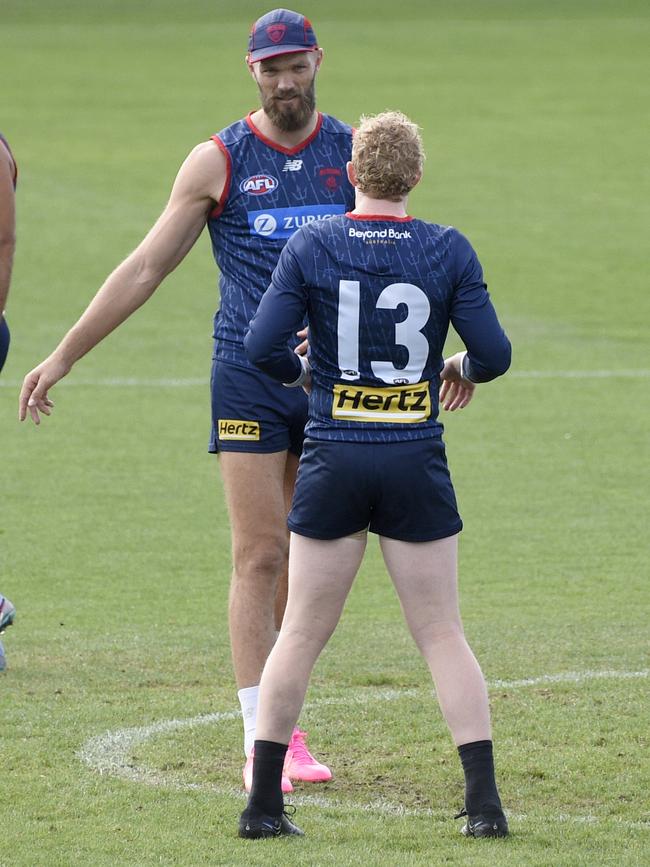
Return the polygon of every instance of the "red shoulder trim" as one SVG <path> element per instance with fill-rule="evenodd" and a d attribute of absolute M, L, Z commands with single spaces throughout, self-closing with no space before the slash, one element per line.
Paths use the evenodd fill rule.
<path fill-rule="evenodd" d="M 224 185 L 220 198 L 215 207 L 209 214 L 209 219 L 215 219 L 220 216 L 224 209 L 229 195 L 232 175 L 232 161 L 229 151 L 216 134 L 211 137 L 214 142 L 225 155 L 227 164 L 227 173 Z"/>
<path fill-rule="evenodd" d="M 405 222 L 409 222 L 415 219 L 411 216 L 399 217 L 389 215 L 375 214 L 355 214 L 351 212 L 347 212 L 345 216 L 351 219 L 361 221 L 378 221 Z"/>
<path fill-rule="evenodd" d="M 245 119 L 252 132 L 265 144 L 275 150 L 286 155 L 294 155 L 309 145 L 316 137 L 320 131 L 323 120 L 322 114 L 318 111 L 318 116 L 317 123 L 315 128 L 308 138 L 303 141 L 293 148 L 287 148 L 280 145 L 262 134 L 252 121 L 251 116 L 253 112 L 252 110 Z"/>

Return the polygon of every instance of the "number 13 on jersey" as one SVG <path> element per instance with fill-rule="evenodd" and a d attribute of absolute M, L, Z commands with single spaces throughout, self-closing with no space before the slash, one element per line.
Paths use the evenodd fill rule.
<path fill-rule="evenodd" d="M 392 346 L 399 345 L 407 348 L 408 360 L 405 368 L 397 368 L 390 360 L 371 360 L 371 368 L 374 376 L 386 383 L 416 383 L 420 381 L 429 356 L 429 343 L 422 330 L 428 322 L 431 310 L 429 300 L 424 292 L 412 283 L 392 283 L 382 290 L 376 302 L 376 309 L 396 309 L 401 303 L 407 306 L 407 316 L 403 321 L 395 323 Z M 337 330 L 338 346 L 338 362 L 341 379 L 351 381 L 359 379 L 360 349 L 360 305 L 361 301 L 360 282 L 355 280 L 340 280 L 339 285 L 339 304 Z M 391 347 L 385 347 L 389 352 Z"/>

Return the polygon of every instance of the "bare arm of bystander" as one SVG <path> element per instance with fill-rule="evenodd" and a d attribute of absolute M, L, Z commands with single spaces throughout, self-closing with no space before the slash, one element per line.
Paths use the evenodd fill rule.
<path fill-rule="evenodd" d="M 0 322 L 3 316 L 8 296 L 16 241 L 15 224 L 14 164 L 11 156 L 0 141 Z"/>

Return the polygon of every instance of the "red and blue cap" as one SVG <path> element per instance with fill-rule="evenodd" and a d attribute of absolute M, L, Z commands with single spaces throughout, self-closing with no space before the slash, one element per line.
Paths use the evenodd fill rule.
<path fill-rule="evenodd" d="M 290 10 L 280 8 L 271 11 L 258 19 L 253 25 L 250 33 L 248 47 L 248 61 L 252 63 L 280 55 L 299 52 L 316 50 L 318 46 L 315 34 L 311 22 L 304 16 Z"/>

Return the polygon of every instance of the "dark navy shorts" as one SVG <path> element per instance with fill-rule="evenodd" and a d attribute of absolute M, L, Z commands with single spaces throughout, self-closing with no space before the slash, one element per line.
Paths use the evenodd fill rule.
<path fill-rule="evenodd" d="M 214 359 L 211 380 L 212 410 L 212 429 L 209 447 L 209 452 L 229 451 L 267 453 L 288 450 L 299 456 L 301 452 L 308 409 L 308 399 L 302 388 L 287 388 L 259 371 Z"/>
<path fill-rule="evenodd" d="M 5 319 L 0 317 L 0 372 L 2 370 L 8 353 L 10 342 L 10 335 L 9 328 Z"/>
<path fill-rule="evenodd" d="M 359 443 L 305 440 L 288 526 L 294 533 L 318 539 L 336 539 L 367 529 L 382 536 L 408 542 L 430 541 L 454 535 L 462 529 L 462 522 L 458 513 L 455 495 L 447 465 L 444 443 L 440 438 L 390 443 Z"/>

